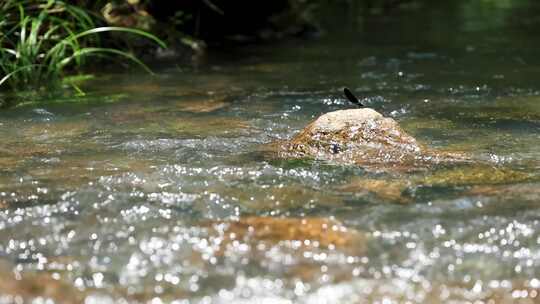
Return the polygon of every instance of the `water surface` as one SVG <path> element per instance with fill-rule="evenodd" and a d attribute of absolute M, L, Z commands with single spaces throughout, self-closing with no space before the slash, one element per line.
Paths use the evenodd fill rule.
<path fill-rule="evenodd" d="M 207 60 L 192 68 L 165 62 L 156 66 L 156 77 L 135 72 L 102 75 L 83 86 L 86 97 L 58 96 L 40 104 L 23 106 L 0 112 L 0 276 L 15 279 L 0 284 L 0 303 L 18 302 L 17 295 L 94 303 L 120 302 L 283 303 L 429 303 L 479 301 L 535 303 L 540 295 L 540 101 L 537 4 L 525 1 L 507 1 L 503 4 L 470 4 L 458 1 L 441 7 L 411 8 L 384 16 L 364 17 L 336 9 L 340 21 L 324 19 L 328 34 L 317 40 L 297 39 L 209 54 Z M 264 144 L 290 137 L 321 113 L 353 107 L 339 94 L 342 86 L 350 86 L 366 105 L 398 121 L 404 129 L 428 147 L 465 153 L 476 161 L 473 165 L 440 166 L 409 173 L 376 171 L 321 161 L 281 159 L 264 150 Z M 51 290 L 25 288 L 32 285 L 51 286 Z"/>

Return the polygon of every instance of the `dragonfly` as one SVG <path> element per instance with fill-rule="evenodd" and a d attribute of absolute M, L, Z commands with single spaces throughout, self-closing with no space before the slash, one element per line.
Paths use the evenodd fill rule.
<path fill-rule="evenodd" d="M 346 87 L 343 90 L 344 93 L 347 99 L 352 103 L 359 107 L 364 107 L 364 106 L 354 94 Z"/>

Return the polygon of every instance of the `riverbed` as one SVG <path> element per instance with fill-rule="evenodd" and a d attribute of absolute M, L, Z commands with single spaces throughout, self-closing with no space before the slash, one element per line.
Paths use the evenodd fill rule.
<path fill-rule="evenodd" d="M 317 39 L 292 38 L 277 42 L 212 52 L 193 67 L 163 61 L 154 67 L 155 76 L 136 71 L 103 74 L 79 85 L 86 95 L 59 93 L 37 103 L 31 98 L 20 106 L 0 112 L 0 277 L 0 303 L 14 303 L 23 298 L 52 299 L 60 303 L 194 302 L 207 303 L 462 303 L 536 303 L 540 298 L 540 72 L 537 5 L 527 0 L 514 5 L 456 3 L 443 6 L 413 7 L 387 15 L 360 18 L 344 9 L 334 12 L 343 19 L 327 21 L 325 34 Z M 345 85 L 353 90 L 362 103 L 397 121 L 401 127 L 427 147 L 466 155 L 474 161 L 467 164 L 447 164 L 407 171 L 380 170 L 311 159 L 286 159 L 268 150 L 267 144 L 292 137 L 313 119 L 326 112 L 354 107 L 340 93 Z"/>

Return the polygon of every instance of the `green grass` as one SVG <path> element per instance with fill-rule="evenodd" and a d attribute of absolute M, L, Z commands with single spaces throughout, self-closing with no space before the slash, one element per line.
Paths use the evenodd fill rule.
<path fill-rule="evenodd" d="M 80 69 L 84 64 L 86 59 L 91 56 L 107 57 L 112 56 L 120 56 L 143 67 L 146 71 L 150 72 L 149 68 L 142 62 L 129 52 L 114 48 L 103 47 L 100 37 L 103 33 L 112 32 L 120 32 L 132 34 L 151 40 L 162 47 L 166 47 L 164 43 L 153 35 L 138 29 L 118 27 L 97 27 L 91 14 L 83 9 L 65 2 L 56 0 L 4 0 L 0 7 L 0 89 L 15 91 L 19 90 L 38 89 L 60 82 L 66 71 L 74 71 Z"/>

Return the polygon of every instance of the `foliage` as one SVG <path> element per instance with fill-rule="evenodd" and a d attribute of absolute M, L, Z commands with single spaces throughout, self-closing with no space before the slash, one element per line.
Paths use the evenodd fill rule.
<path fill-rule="evenodd" d="M 77 6 L 58 0 L 8 0 L 0 4 L 0 69 L 5 74 L 0 80 L 0 85 L 7 85 L 13 89 L 22 87 L 27 88 L 38 88 L 53 81 L 59 81 L 66 70 L 81 67 L 88 56 L 103 56 L 116 55 L 124 57 L 140 65 L 149 71 L 147 67 L 133 55 L 120 49 L 102 47 L 99 35 L 106 32 L 123 32 L 135 34 L 152 40 L 164 48 L 164 43 L 156 37 L 142 30 L 122 27 L 96 27 L 93 16 L 87 11 Z"/>
<path fill-rule="evenodd" d="M 159 33 L 160 37 L 166 37 L 169 44 L 175 47 L 171 54 L 182 54 L 186 46 L 193 51 L 203 53 L 207 41 L 213 45 L 219 45 L 224 37 L 242 41 L 243 37 L 277 37 L 289 32 L 290 25 L 301 25 L 294 30 L 300 33 L 309 6 L 302 0 L 278 0 L 262 3 L 245 0 L 234 1 L 218 0 L 175 1 L 133 0 L 0 0 L 0 91 L 7 90 L 12 92 L 29 91 L 46 87 L 52 84 L 60 84 L 63 77 L 67 74 L 80 71 L 90 56 L 98 57 L 121 56 L 149 70 L 133 53 L 141 54 L 148 46 L 147 41 L 154 42 L 165 48 L 164 43 L 149 32 Z M 112 32 L 130 33 L 135 35 L 119 35 L 105 34 Z M 82 93 L 75 84 L 69 83 L 77 92 Z M 0 106 L 9 102 L 2 102 L 0 95 Z"/>

